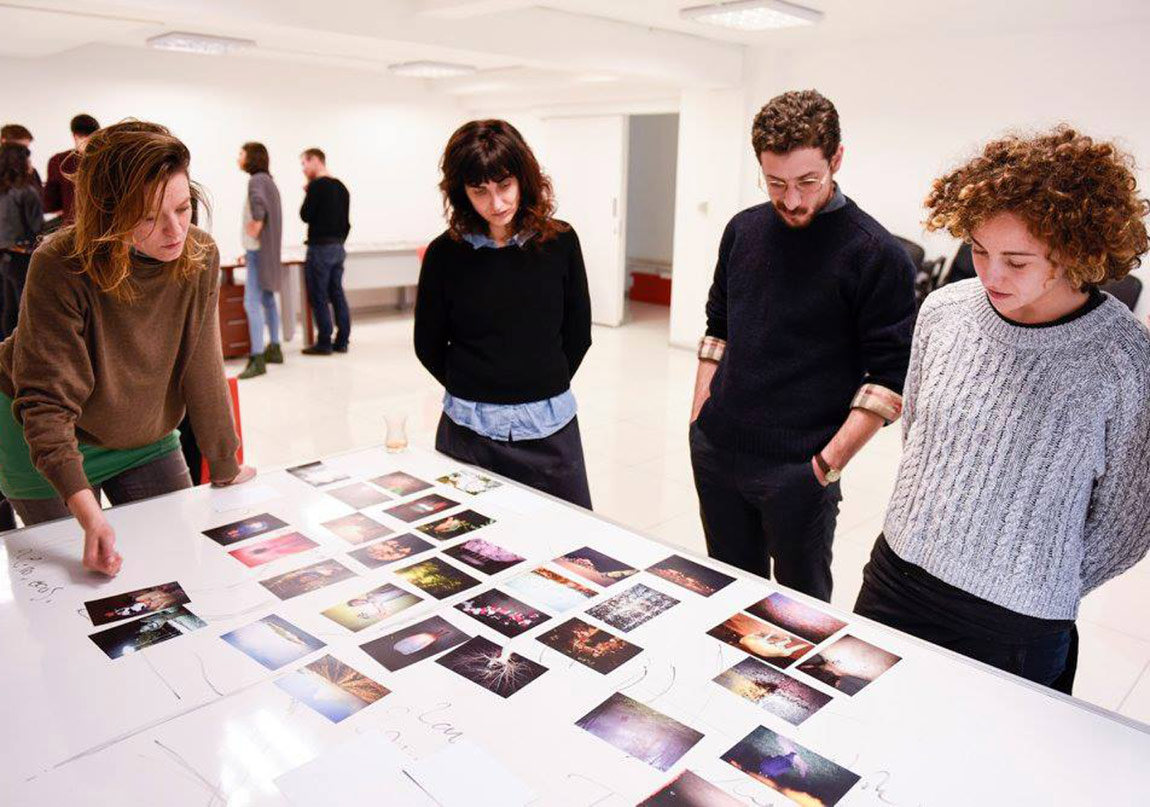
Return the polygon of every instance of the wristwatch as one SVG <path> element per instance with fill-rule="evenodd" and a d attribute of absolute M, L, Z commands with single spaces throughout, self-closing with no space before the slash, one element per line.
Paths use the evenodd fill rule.
<path fill-rule="evenodd" d="M 816 462 L 823 474 L 828 484 L 832 484 L 840 480 L 842 474 L 841 470 L 833 468 L 825 459 L 820 451 L 815 457 Z"/>

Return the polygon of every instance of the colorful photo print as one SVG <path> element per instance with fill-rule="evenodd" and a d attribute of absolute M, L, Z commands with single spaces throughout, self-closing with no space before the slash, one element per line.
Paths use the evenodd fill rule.
<path fill-rule="evenodd" d="M 733 582 L 734 578 L 703 565 L 678 555 L 672 555 L 650 567 L 646 571 L 703 596 L 710 596 Z"/>
<path fill-rule="evenodd" d="M 494 589 L 483 592 L 456 605 L 456 609 L 510 638 L 517 636 L 547 621 L 550 616 L 536 609 Z"/>
<path fill-rule="evenodd" d="M 449 485 L 461 491 L 474 495 L 478 495 L 501 486 L 502 483 L 484 475 L 473 471 L 459 471 L 437 478 L 439 483 Z"/>
<path fill-rule="evenodd" d="M 369 568 L 374 569 L 405 559 L 433 548 L 432 544 L 413 534 L 404 534 L 395 536 L 348 553 L 353 558 Z"/>
<path fill-rule="evenodd" d="M 436 494 L 431 494 L 384 511 L 389 515 L 402 521 L 410 523 L 435 515 L 458 505 L 458 503 L 446 497 Z"/>
<path fill-rule="evenodd" d="M 373 506 L 391 500 L 391 497 L 374 487 L 365 483 L 358 482 L 343 487 L 326 490 L 327 494 L 357 510 Z"/>
<path fill-rule="evenodd" d="M 597 592 L 544 567 L 540 567 L 528 573 L 518 576 L 507 582 L 505 586 L 510 589 L 554 613 L 558 613 L 583 605 L 586 599 L 596 596 Z"/>
<path fill-rule="evenodd" d="M 273 614 L 255 622 L 224 634 L 221 638 L 269 670 L 277 670 L 325 646 L 324 642 L 296 627 L 277 615 Z"/>
<path fill-rule="evenodd" d="M 327 522 L 323 522 L 323 526 L 347 542 L 353 544 L 363 544 L 392 534 L 393 530 L 361 513 L 354 513 Z"/>
<path fill-rule="evenodd" d="M 797 669 L 817 680 L 849 695 L 857 693 L 900 661 L 901 657 L 847 634 L 802 663 Z"/>
<path fill-rule="evenodd" d="M 753 658 L 746 658 L 712 680 L 735 694 L 759 706 L 766 711 L 796 726 L 800 724 L 832 700 L 832 696 L 823 693 Z"/>
<path fill-rule="evenodd" d="M 261 585 L 280 599 L 287 600 L 322 588 L 356 576 L 354 572 L 333 559 L 328 559 L 260 581 Z"/>
<path fill-rule="evenodd" d="M 469 636 L 442 618 L 435 616 L 364 644 L 360 648 L 387 669 L 393 672 L 452 648 L 468 640 Z"/>
<path fill-rule="evenodd" d="M 318 487 L 350 479 L 348 475 L 329 467 L 320 461 L 316 461 L 287 469 L 287 472 L 313 486 Z"/>
<path fill-rule="evenodd" d="M 639 803 L 636 807 L 743 807 L 743 802 L 736 799 L 701 777 L 688 770 L 684 770 L 680 775 L 651 796 Z"/>
<path fill-rule="evenodd" d="M 723 623 L 708 631 L 709 635 L 778 668 L 788 668 L 814 647 L 810 643 L 780 629 L 740 613 L 729 618 Z"/>
<path fill-rule="evenodd" d="M 617 692 L 576 722 L 577 726 L 600 738 L 630 756 L 664 771 L 676 764 L 687 752 L 703 738 L 703 734 L 637 701 Z"/>
<path fill-rule="evenodd" d="M 745 609 L 752 614 L 816 644 L 821 643 L 848 624 L 840 620 L 832 615 L 776 592 Z"/>
<path fill-rule="evenodd" d="M 228 554 L 250 568 L 259 566 L 270 562 L 315 548 L 318 544 L 298 532 L 293 532 L 267 539 L 229 552 Z"/>
<path fill-rule="evenodd" d="M 395 574 L 437 599 L 445 599 L 475 586 L 479 585 L 479 581 L 436 556 L 416 564 L 396 570 Z"/>
<path fill-rule="evenodd" d="M 758 727 L 721 757 L 725 762 L 794 801 L 804 805 L 831 807 L 839 802 L 860 779 L 858 775 L 764 727 Z"/>
<path fill-rule="evenodd" d="M 372 479 L 371 483 L 400 497 L 406 496 L 433 487 L 429 483 L 403 472 L 396 472 Z"/>
<path fill-rule="evenodd" d="M 504 698 L 510 697 L 545 673 L 549 669 L 514 652 L 505 652 L 504 648 L 480 636 L 476 636 L 438 659 L 436 663 L 441 664 L 461 676 Z"/>
<path fill-rule="evenodd" d="M 609 674 L 629 660 L 643 652 L 641 648 L 619 637 L 576 618 L 572 618 L 563 624 L 536 637 L 538 641 L 601 674 Z"/>
<path fill-rule="evenodd" d="M 163 584 L 87 602 L 84 604 L 94 627 L 130 617 L 134 617 L 188 603 L 190 600 L 177 581 Z"/>
<path fill-rule="evenodd" d="M 371 626 L 423 601 L 421 597 L 406 591 L 392 584 L 386 584 L 323 611 L 323 615 L 355 633 Z"/>
<path fill-rule="evenodd" d="M 222 546 L 227 546 L 260 535 L 289 526 L 287 523 L 269 514 L 265 513 L 207 530 L 202 533 Z"/>
<path fill-rule="evenodd" d="M 331 656 L 327 655 L 276 680 L 276 685 L 293 697 L 334 723 L 338 723 L 389 694 L 390 690 Z"/>
<path fill-rule="evenodd" d="M 493 523 L 493 519 L 482 515 L 472 510 L 467 510 L 418 527 L 417 529 L 427 535 L 442 541 L 458 537 L 485 527 Z"/>
<path fill-rule="evenodd" d="M 640 583 L 587 610 L 587 614 L 624 632 L 628 632 L 638 627 L 679 603 L 680 601 Z"/>
<path fill-rule="evenodd" d="M 599 586 L 608 587 L 635 574 L 638 570 L 627 565 L 589 547 L 583 547 L 554 560 L 555 564 L 586 579 Z"/>
<path fill-rule="evenodd" d="M 91 635 L 91 640 L 111 659 L 117 659 L 148 647 L 183 635 L 207 626 L 204 622 L 180 604 L 106 629 Z"/>
<path fill-rule="evenodd" d="M 524 561 L 525 558 L 482 539 L 471 539 L 461 544 L 445 549 L 444 553 L 488 575 L 494 575 Z"/>

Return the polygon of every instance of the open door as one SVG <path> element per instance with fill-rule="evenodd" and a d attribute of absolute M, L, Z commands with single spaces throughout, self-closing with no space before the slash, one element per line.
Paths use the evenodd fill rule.
<path fill-rule="evenodd" d="M 593 320 L 596 324 L 615 326 L 623 324 L 625 310 L 626 256 L 625 234 L 628 120 L 625 115 L 555 118 L 545 120 L 546 136 L 540 155 L 543 169 L 552 178 L 557 202 L 557 216 L 571 224 L 578 234 L 588 274 Z"/>

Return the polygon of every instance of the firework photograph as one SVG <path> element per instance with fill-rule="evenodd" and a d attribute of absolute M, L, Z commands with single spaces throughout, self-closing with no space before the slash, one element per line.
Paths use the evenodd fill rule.
<path fill-rule="evenodd" d="M 780 629 L 740 613 L 731 617 L 706 633 L 711 636 L 742 651 L 750 654 L 776 667 L 785 669 L 793 664 L 812 649 L 813 645 Z"/>
<path fill-rule="evenodd" d="M 639 583 L 627 590 L 587 610 L 587 614 L 617 629 L 628 632 L 644 624 L 679 603 L 677 599 Z"/>
<path fill-rule="evenodd" d="M 572 618 L 563 624 L 536 637 L 538 641 L 601 674 L 608 674 L 642 652 L 641 648 L 619 637 L 576 618 Z"/>
<path fill-rule="evenodd" d="M 478 473 L 470 471 L 459 471 L 437 478 L 438 483 L 452 486 L 461 491 L 474 495 L 478 495 L 501 486 L 500 482 Z"/>
<path fill-rule="evenodd" d="M 134 617 L 188 603 L 190 600 L 178 582 L 172 582 L 86 602 L 85 606 L 94 627 L 130 617 Z"/>
<path fill-rule="evenodd" d="M 402 534 L 368 545 L 347 554 L 370 569 L 375 569 L 432 549 L 432 544 L 413 534 Z"/>
<path fill-rule="evenodd" d="M 482 515 L 472 510 L 467 510 L 418 527 L 418 531 L 442 541 L 457 537 L 477 530 L 494 523 L 492 519 Z"/>
<path fill-rule="evenodd" d="M 583 605 L 586 599 L 596 596 L 597 592 L 544 567 L 539 567 L 531 572 L 518 576 L 507 582 L 505 586 L 554 613 L 560 612 Z"/>
<path fill-rule="evenodd" d="M 735 581 L 734 578 L 703 565 L 678 555 L 673 555 L 647 568 L 646 571 L 695 593 L 708 597 Z"/>
<path fill-rule="evenodd" d="M 550 616 L 497 590 L 492 589 L 481 593 L 456 605 L 456 609 L 508 637 L 513 638 L 549 620 Z"/>
<path fill-rule="evenodd" d="M 684 770 L 681 774 L 648 798 L 639 803 L 636 807 L 742 807 L 743 803 L 701 777 L 688 770 Z"/>
<path fill-rule="evenodd" d="M 516 653 L 507 651 L 499 645 L 480 636 L 476 636 L 438 659 L 437 663 L 480 686 L 504 698 L 511 696 L 538 678 L 547 671 L 546 667 Z"/>
<path fill-rule="evenodd" d="M 354 572 L 333 559 L 327 559 L 260 581 L 261 585 L 281 600 L 286 600 L 302 595 L 356 576 Z"/>
<path fill-rule="evenodd" d="M 393 530 L 363 514 L 358 512 L 322 523 L 322 526 L 349 543 L 359 545 L 392 534 Z"/>
<path fill-rule="evenodd" d="M 403 472 L 395 472 L 369 480 L 371 483 L 397 496 L 402 497 L 431 488 L 431 484 L 408 474 Z"/>
<path fill-rule="evenodd" d="M 375 487 L 364 483 L 359 482 L 339 488 L 327 490 L 326 493 L 347 505 L 357 510 L 369 507 L 388 501 L 392 498 Z"/>
<path fill-rule="evenodd" d="M 357 632 L 371 626 L 423 601 L 421 597 L 406 591 L 392 584 L 386 584 L 321 612 L 324 616 L 352 631 Z"/>
<path fill-rule="evenodd" d="M 250 568 L 256 567 L 270 562 L 315 548 L 318 544 L 298 532 L 293 532 L 271 538 L 230 551 L 229 555 Z"/>
<path fill-rule="evenodd" d="M 269 514 L 265 513 L 235 522 L 210 529 L 201 533 L 223 546 L 230 545 L 260 535 L 289 526 L 287 523 Z"/>
<path fill-rule="evenodd" d="M 617 691 L 594 709 L 577 721 L 576 725 L 608 743 L 628 755 L 664 772 L 674 765 L 703 738 L 703 734 Z"/>
<path fill-rule="evenodd" d="M 321 658 L 276 680 L 275 684 L 288 694 L 334 723 L 338 723 L 389 694 L 390 690 L 328 654 Z"/>
<path fill-rule="evenodd" d="M 435 616 L 366 643 L 360 648 L 388 670 L 394 672 L 463 643 L 471 637 L 440 617 Z"/>
<path fill-rule="evenodd" d="M 317 461 L 286 469 L 288 473 L 315 487 L 319 487 L 350 479 L 348 475 L 330 468 L 320 461 Z"/>
<path fill-rule="evenodd" d="M 832 700 L 832 696 L 823 693 L 753 658 L 746 658 L 715 678 L 714 682 L 796 727 Z"/>
<path fill-rule="evenodd" d="M 635 574 L 638 570 L 589 547 L 583 547 L 554 560 L 555 564 L 602 587 L 608 587 Z"/>
<path fill-rule="evenodd" d="M 438 557 L 433 557 L 416 564 L 395 571 L 396 575 L 438 599 L 444 599 L 479 585 L 479 581 Z"/>
<path fill-rule="evenodd" d="M 858 775 L 764 727 L 758 727 L 723 755 L 721 759 L 759 782 L 800 804 L 810 807 L 832 807 L 840 801 L 860 779 Z"/>
<path fill-rule="evenodd" d="M 461 544 L 445 549 L 444 553 L 488 575 L 494 575 L 522 562 L 525 558 L 496 545 L 481 539 L 471 539 Z"/>
<path fill-rule="evenodd" d="M 90 635 L 91 640 L 112 660 L 132 654 L 145 648 L 186 634 L 207 626 L 205 622 L 180 604 L 112 627 Z"/>
<path fill-rule="evenodd" d="M 389 515 L 407 523 L 411 523 L 434 515 L 458 505 L 458 503 L 446 497 L 436 494 L 431 494 L 384 511 Z"/>
<path fill-rule="evenodd" d="M 800 602 L 781 593 L 776 592 L 746 608 L 748 612 L 794 634 L 817 644 L 826 640 L 848 624 L 829 614 Z"/>
<path fill-rule="evenodd" d="M 277 615 L 273 614 L 219 637 L 269 670 L 277 670 L 325 646 L 324 642 L 296 627 Z"/>
<path fill-rule="evenodd" d="M 900 661 L 901 657 L 863 641 L 847 634 L 801 664 L 797 669 L 817 680 L 849 695 L 856 694 Z"/>

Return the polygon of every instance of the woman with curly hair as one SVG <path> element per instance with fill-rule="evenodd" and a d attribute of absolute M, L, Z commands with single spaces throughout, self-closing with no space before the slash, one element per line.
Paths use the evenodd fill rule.
<path fill-rule="evenodd" d="M 903 413 L 904 453 L 883 530 L 873 550 L 855 609 L 858 613 L 1002 669 L 1069 694 L 1077 657 L 1075 623 L 1081 597 L 1140 561 L 1150 546 L 1150 334 L 1121 303 L 1098 289 L 1099 284 L 1126 276 L 1147 249 L 1146 201 L 1139 196 L 1131 159 L 1113 146 L 1063 127 L 1037 137 L 1008 137 L 988 144 L 979 156 L 936 181 L 926 201 L 929 227 L 970 241 L 978 277 L 940 289 L 925 300 L 916 326 Z"/>
<path fill-rule="evenodd" d="M 414 347 L 422 364 L 447 389 L 436 441 L 437 450 L 590 509 L 591 503 L 571 381 L 591 343 L 591 314 L 587 278 L 577 235 L 569 225 L 554 218 L 553 188 L 520 133 L 504 120 L 467 122 L 451 136 L 443 156 L 441 189 L 449 228 L 429 245 L 421 269 L 415 315 Z"/>

